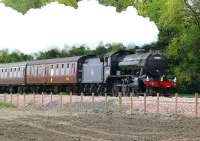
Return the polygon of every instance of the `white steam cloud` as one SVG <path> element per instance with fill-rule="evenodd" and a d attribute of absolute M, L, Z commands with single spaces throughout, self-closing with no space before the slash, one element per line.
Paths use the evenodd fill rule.
<path fill-rule="evenodd" d="M 62 48 L 66 44 L 70 46 L 74 45 L 78 45 L 85 44 L 93 49 L 100 43 L 106 44 L 107 43 L 122 43 L 127 46 L 131 44 L 140 45 L 148 44 L 157 41 L 159 32 L 155 23 L 150 21 L 150 19 L 139 16 L 136 9 L 132 7 L 128 7 L 126 11 L 118 13 L 114 7 L 108 7 L 101 5 L 95 0 L 84 0 L 78 3 L 78 9 L 63 5 L 56 2 L 48 4 L 40 9 L 31 9 L 24 15 L 0 3 L 0 49 L 7 48 L 12 50 L 17 49 L 25 53 L 30 53 L 45 50 L 52 46 L 57 46 Z"/>

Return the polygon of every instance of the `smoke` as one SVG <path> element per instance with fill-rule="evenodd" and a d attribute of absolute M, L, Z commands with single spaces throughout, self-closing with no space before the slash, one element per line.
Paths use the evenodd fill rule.
<path fill-rule="evenodd" d="M 116 12 L 116 8 L 109 6 L 108 7 L 101 5 L 95 0 L 83 0 L 78 3 L 78 9 L 54 2 L 47 5 L 39 9 L 31 9 L 24 15 L 0 3 L 0 48 L 17 49 L 25 53 L 29 53 L 45 50 L 52 46 L 57 46 L 61 48 L 67 44 L 68 46 L 85 44 L 93 50 L 99 43 L 107 44 L 108 43 L 121 43 L 127 46 L 131 44 L 137 45 L 139 46 L 152 43 L 157 41 L 159 32 L 154 22 L 150 21 L 150 19 L 145 17 L 139 16 L 136 9 L 132 7 L 128 7 L 127 10 L 120 13 Z"/>

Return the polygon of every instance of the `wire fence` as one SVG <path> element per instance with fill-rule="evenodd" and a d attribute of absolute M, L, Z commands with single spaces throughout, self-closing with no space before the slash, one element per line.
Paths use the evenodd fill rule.
<path fill-rule="evenodd" d="M 133 95 L 126 97 L 122 96 L 122 92 L 118 92 L 118 97 L 111 97 L 106 94 L 106 92 L 104 96 L 96 96 L 93 92 L 91 96 L 85 96 L 84 92 L 79 95 L 75 95 L 71 93 L 68 95 L 64 95 L 61 93 L 56 95 L 50 94 L 43 94 L 45 93 L 39 94 L 0 94 L 0 102 L 9 103 L 13 104 L 17 106 L 17 108 L 38 108 L 44 110 L 56 110 L 70 112 L 119 112 L 131 114 L 135 112 L 153 113 L 182 114 L 190 116 L 194 116 L 199 117 L 200 109 L 200 104 L 197 92 L 195 93 L 193 98 L 180 98 L 177 93 L 174 97 L 162 97 L 158 92 L 157 96 L 148 96 L 145 94 L 142 96 L 133 96 Z"/>

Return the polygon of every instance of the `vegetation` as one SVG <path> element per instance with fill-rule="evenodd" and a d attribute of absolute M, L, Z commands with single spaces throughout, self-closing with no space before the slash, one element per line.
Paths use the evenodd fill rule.
<path fill-rule="evenodd" d="M 118 12 L 125 10 L 129 6 L 133 6 L 137 8 L 140 15 L 147 16 L 151 18 L 151 20 L 155 21 L 160 31 L 159 40 L 157 44 L 148 46 L 148 48 L 160 49 L 168 58 L 170 62 L 170 68 L 168 74 L 177 76 L 178 83 L 178 88 L 179 92 L 192 93 L 200 91 L 200 26 L 200 0 L 99 0 L 100 3 L 106 5 L 111 5 L 116 7 Z M 77 55 L 90 54 L 98 54 L 105 53 L 111 51 L 115 49 L 124 48 L 120 45 L 114 46 L 116 47 L 110 46 L 104 47 L 100 46 L 95 50 L 89 50 L 88 48 L 82 47 L 76 48 L 78 49 L 73 48 L 69 51 L 65 50 L 60 51 L 56 49 L 51 50 L 46 52 L 41 52 L 36 55 L 38 59 L 65 56 Z M 12 7 L 20 12 L 25 13 L 31 8 L 37 8 L 55 0 L 2 0 L 5 4 Z M 75 7 L 77 7 L 77 0 L 57 0 L 58 2 Z M 14 54 L 12 53 L 8 55 L 19 57 L 18 60 L 28 60 L 33 58 L 20 53 Z M 1 62 L 14 61 L 18 59 L 9 59 L 9 57 L 1 57 L 0 60 Z M 18 56 L 18 55 L 22 55 L 22 58 Z"/>
<path fill-rule="evenodd" d="M 21 51 L 15 51 L 11 52 L 6 49 L 2 49 L 4 50 L 0 50 L 0 63 L 12 62 L 23 61 L 28 60 L 32 60 L 33 58 L 33 56 L 29 55 L 24 55 L 26 54 L 19 52 Z"/>
<path fill-rule="evenodd" d="M 8 103 L 4 103 L 0 102 L 0 109 L 7 108 L 16 108 L 16 106 L 12 104 Z"/>

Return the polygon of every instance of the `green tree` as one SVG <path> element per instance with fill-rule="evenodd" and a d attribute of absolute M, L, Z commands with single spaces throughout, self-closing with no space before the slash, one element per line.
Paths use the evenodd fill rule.
<path fill-rule="evenodd" d="M 27 55 L 22 53 L 18 51 L 9 52 L 9 50 L 5 49 L 4 50 L 0 50 L 0 63 L 5 63 L 18 62 L 31 60 L 34 58 L 30 55 Z"/>
<path fill-rule="evenodd" d="M 24 14 L 30 9 L 33 8 L 39 8 L 51 2 L 57 1 L 58 2 L 66 5 L 71 6 L 76 8 L 77 6 L 77 1 L 75 0 L 1 0 L 1 2 L 2 2 L 7 6 L 11 7 L 16 10 Z"/>

